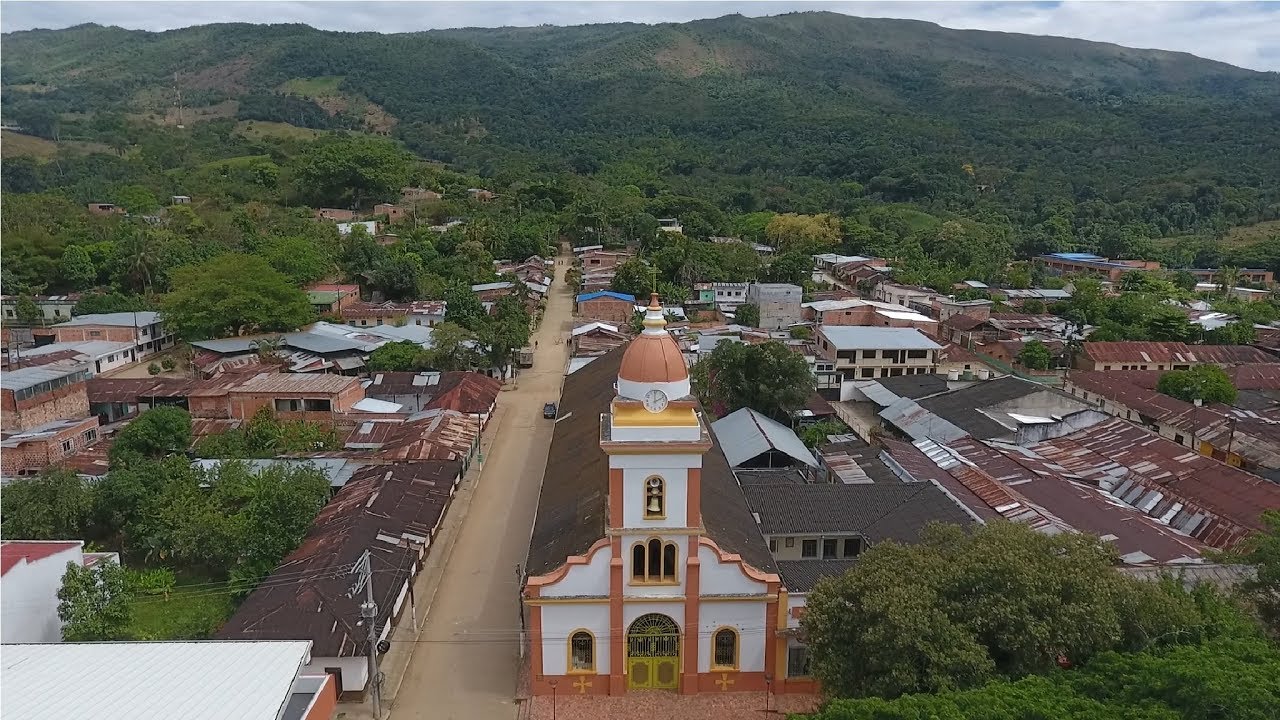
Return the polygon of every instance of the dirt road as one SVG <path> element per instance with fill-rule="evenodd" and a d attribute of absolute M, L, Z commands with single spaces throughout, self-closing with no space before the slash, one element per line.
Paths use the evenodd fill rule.
<path fill-rule="evenodd" d="M 540 484 L 554 423 L 541 417 L 544 402 L 558 401 L 569 350 L 565 343 L 572 327 L 572 297 L 563 280 L 569 258 L 563 254 L 556 268 L 557 283 L 553 284 L 542 324 L 534 336 L 537 341 L 534 367 L 519 375 L 516 389 L 503 392 L 498 399 L 497 436 L 490 447 L 474 495 L 403 680 L 391 706 L 391 720 L 482 720 L 514 718 L 518 645 L 519 614 L 517 566 L 524 561 L 535 515 Z"/>

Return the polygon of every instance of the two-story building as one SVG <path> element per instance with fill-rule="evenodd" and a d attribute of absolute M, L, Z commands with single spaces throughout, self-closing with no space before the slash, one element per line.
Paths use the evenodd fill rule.
<path fill-rule="evenodd" d="M 606 290 L 577 295 L 577 315 L 583 320 L 603 322 L 618 327 L 627 327 L 635 311 L 635 296 Z"/>
<path fill-rule="evenodd" d="M 1037 256 L 1033 261 L 1048 273 L 1055 275 L 1082 275 L 1099 278 L 1113 283 L 1118 282 L 1124 274 L 1133 271 L 1159 270 L 1161 266 L 1159 262 L 1136 260 L 1111 260 L 1091 253 L 1073 252 L 1060 252 Z"/>
<path fill-rule="evenodd" d="M 341 315 L 343 310 L 355 304 L 360 302 L 360 289 L 358 285 L 352 284 L 316 283 L 306 287 L 309 302 L 318 314 Z"/>
<path fill-rule="evenodd" d="M 73 316 L 73 308 L 79 300 L 80 296 L 76 294 L 68 295 L 39 295 L 31 297 L 41 314 L 41 319 L 36 325 L 45 326 L 65 321 Z M 0 306 L 3 310 L 3 321 L 6 326 L 19 323 L 17 316 L 17 304 L 21 297 L 13 295 L 0 296 Z"/>
<path fill-rule="evenodd" d="M 843 382 L 907 375 L 930 374 L 937 372 L 940 345 L 914 328 L 896 328 L 853 326 L 819 326 L 815 339 L 819 357 L 834 363 L 834 370 Z"/>
<path fill-rule="evenodd" d="M 1269 270 L 1258 268 L 1240 268 L 1237 272 L 1237 283 L 1267 288 L 1274 284 L 1274 273 Z M 1221 282 L 1221 270 L 1217 268 L 1206 268 L 1202 269 L 1191 269 L 1185 270 L 1196 278 L 1197 283 L 1208 283 L 1217 284 Z"/>
<path fill-rule="evenodd" d="M 819 300 L 803 304 L 804 311 L 803 318 L 817 325 L 890 327 L 897 328 L 913 328 L 931 336 L 937 336 L 938 322 L 908 307 L 875 301 L 869 301 L 852 298 L 835 300 Z"/>
<path fill-rule="evenodd" d="M 759 328 L 775 330 L 784 329 L 802 322 L 802 303 L 803 289 L 799 286 L 786 283 L 753 283 L 748 286 L 746 298 L 748 303 L 755 304 L 759 311 Z"/>
<path fill-rule="evenodd" d="M 167 330 L 159 313 L 151 311 L 139 311 L 81 315 L 51 328 L 54 333 L 56 342 L 65 343 L 96 341 L 125 342 L 132 344 L 133 359 L 137 360 L 171 347 L 175 340 L 173 333 Z"/>
<path fill-rule="evenodd" d="M 97 441 L 99 436 L 99 419 L 95 416 L 57 420 L 12 434 L 4 433 L 0 441 L 0 476 L 11 477 L 37 474 L 43 469 L 88 447 Z"/>

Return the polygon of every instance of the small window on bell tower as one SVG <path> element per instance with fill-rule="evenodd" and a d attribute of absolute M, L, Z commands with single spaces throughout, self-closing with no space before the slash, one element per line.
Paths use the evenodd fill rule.
<path fill-rule="evenodd" d="M 647 479 L 645 483 L 644 512 L 644 520 L 665 519 L 665 507 L 664 482 L 661 477 L 653 476 Z"/>

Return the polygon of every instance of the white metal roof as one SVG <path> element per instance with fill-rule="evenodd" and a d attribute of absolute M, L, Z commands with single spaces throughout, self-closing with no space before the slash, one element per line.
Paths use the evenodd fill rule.
<path fill-rule="evenodd" d="M 157 323 L 159 319 L 159 313 L 152 311 L 140 311 L 136 312 L 122 312 L 80 315 L 65 323 L 60 324 L 59 327 L 67 327 L 93 325 L 132 327 L 143 327 Z"/>
<path fill-rule="evenodd" d="M 876 313 L 882 315 L 895 319 L 912 321 L 917 322 L 927 322 L 934 323 L 936 321 L 920 313 L 912 311 L 898 311 L 881 309 L 877 308 Z"/>
<path fill-rule="evenodd" d="M 395 413 L 400 412 L 404 407 L 400 404 L 366 397 L 353 405 L 353 409 L 359 411 L 377 413 Z"/>
<path fill-rule="evenodd" d="M 820 330 L 830 343 L 840 350 L 859 349 L 926 349 L 941 349 L 940 345 L 913 328 L 891 328 L 879 327 L 822 325 Z"/>
<path fill-rule="evenodd" d="M 300 667 L 310 660 L 310 641 L 205 641 L 181 642 L 60 643 L 5 645 L 1 656 L 0 691 L 5 701 L 0 709 L 1 720 L 66 720 L 77 717 L 99 720 L 278 720 L 289 698 Z"/>
<path fill-rule="evenodd" d="M 772 449 L 777 450 L 811 467 L 817 467 L 819 462 L 791 429 L 749 408 L 742 408 L 712 423 L 716 437 L 731 467 L 736 467 Z"/>
<path fill-rule="evenodd" d="M 576 327 L 571 331 L 572 336 L 577 336 L 598 329 L 604 329 L 614 333 L 618 332 L 618 326 L 602 322 L 597 321 Z"/>
<path fill-rule="evenodd" d="M 82 355 L 95 358 L 122 351 L 128 350 L 134 344 L 127 342 L 117 342 L 101 340 L 92 340 L 77 342 L 59 342 L 37 347 L 19 350 L 19 355 L 28 357 L 49 354 L 64 351 L 74 351 Z"/>

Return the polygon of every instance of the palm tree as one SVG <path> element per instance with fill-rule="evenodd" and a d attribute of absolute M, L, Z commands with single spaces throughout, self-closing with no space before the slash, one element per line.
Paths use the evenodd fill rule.
<path fill-rule="evenodd" d="M 122 250 L 125 275 L 135 289 L 140 286 L 145 294 L 149 294 L 152 286 L 154 272 L 159 264 L 159 246 L 151 232 L 139 228 L 126 237 Z"/>
<path fill-rule="evenodd" d="M 1218 271 L 1217 275 L 1220 287 L 1225 296 L 1230 296 L 1232 289 L 1238 286 L 1241 276 L 1239 268 L 1231 266 L 1223 266 Z"/>

